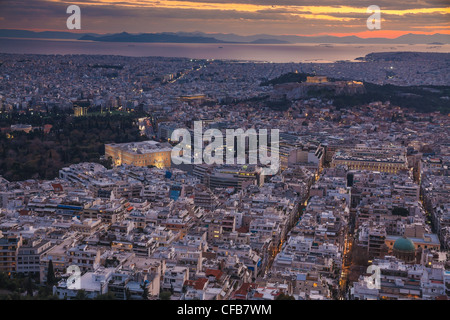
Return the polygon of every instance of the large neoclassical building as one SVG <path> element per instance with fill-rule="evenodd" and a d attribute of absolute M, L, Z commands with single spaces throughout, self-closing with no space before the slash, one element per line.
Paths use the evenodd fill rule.
<path fill-rule="evenodd" d="M 118 143 L 108 144 L 105 145 L 105 157 L 112 157 L 113 164 L 117 166 L 123 164 L 127 164 L 137 166 L 154 166 L 160 168 L 167 168 L 171 166 L 171 144 L 148 140 L 148 141 L 127 143 L 116 144 Z"/>

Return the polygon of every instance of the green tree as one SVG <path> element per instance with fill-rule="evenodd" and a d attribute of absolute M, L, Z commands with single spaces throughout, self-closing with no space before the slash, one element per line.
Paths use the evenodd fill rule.
<path fill-rule="evenodd" d="M 170 300 L 170 298 L 172 294 L 170 291 L 161 291 L 159 297 L 160 295 L 160 299 L 163 300 Z"/>
<path fill-rule="evenodd" d="M 292 296 L 281 293 L 281 294 L 277 296 L 276 300 L 294 300 L 296 299 Z"/>
<path fill-rule="evenodd" d="M 394 207 L 392 211 L 392 214 L 395 215 L 405 216 L 405 217 L 409 215 L 409 211 L 405 208 L 399 207 Z"/>
<path fill-rule="evenodd" d="M 28 276 L 26 286 L 27 295 L 31 297 L 33 296 L 33 284 L 30 276 Z"/>
<path fill-rule="evenodd" d="M 115 300 L 115 295 L 111 292 L 107 292 L 107 293 L 99 295 L 94 299 L 96 300 Z"/>
<path fill-rule="evenodd" d="M 47 277 L 47 284 L 48 286 L 52 286 L 56 284 L 56 280 L 54 272 L 52 260 L 49 260 L 48 266 Z"/>
<path fill-rule="evenodd" d="M 141 289 L 143 289 L 142 297 L 144 300 L 148 300 L 148 282 L 146 279 L 140 286 Z"/>
<path fill-rule="evenodd" d="M 88 298 L 85 290 L 81 289 L 83 290 L 78 290 L 76 296 L 75 295 L 74 300 L 88 300 Z"/>

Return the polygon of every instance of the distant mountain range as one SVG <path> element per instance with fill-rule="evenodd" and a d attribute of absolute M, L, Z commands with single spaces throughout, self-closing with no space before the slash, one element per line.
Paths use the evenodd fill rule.
<path fill-rule="evenodd" d="M 79 38 L 79 40 L 86 40 L 104 42 L 130 42 L 153 43 L 218 43 L 223 43 L 225 42 L 211 37 L 193 36 L 182 36 L 174 34 L 152 34 L 148 33 L 144 34 L 131 34 L 124 32 L 118 34 L 99 36 L 86 35 Z"/>
<path fill-rule="evenodd" d="M 248 36 L 244 36 L 233 34 L 223 34 L 221 33 L 209 34 L 201 32 L 153 33 L 130 34 L 125 32 L 114 34 L 78 33 L 59 31 L 50 31 L 38 32 L 23 30 L 0 29 L 0 37 L 17 38 L 46 39 L 62 39 L 83 40 L 107 42 L 130 42 L 153 43 L 157 42 L 170 43 L 239 43 L 272 44 L 307 43 L 364 44 L 430 44 L 435 45 L 450 44 L 450 35 L 436 33 L 432 35 L 407 34 L 394 39 L 380 38 L 370 38 L 366 39 L 355 36 L 346 36 L 342 37 L 330 36 L 307 36 L 285 35 L 276 35 L 260 34 Z"/>
<path fill-rule="evenodd" d="M 426 44 L 433 44 L 437 45 L 442 44 L 450 44 L 450 35 L 442 34 L 425 35 L 407 34 L 394 39 L 382 38 L 370 38 L 366 39 L 355 36 L 346 36 L 342 37 L 330 36 L 307 36 L 285 35 L 276 35 L 260 34 L 248 36 L 242 36 L 234 34 L 223 34 L 219 33 L 213 34 L 207 34 L 200 32 L 187 33 L 179 32 L 176 35 L 191 36 L 204 36 L 213 37 L 219 40 L 234 42 L 252 42 L 261 39 L 268 41 L 272 40 L 281 41 L 285 43 L 340 43 L 363 44 Z"/>
<path fill-rule="evenodd" d="M 88 34 L 82 34 L 70 32 L 58 31 L 51 31 L 37 32 L 25 30 L 0 29 L 0 37 L 17 38 L 43 39 L 79 39 L 80 37 L 86 35 L 101 36 L 103 35 L 90 33 Z"/>

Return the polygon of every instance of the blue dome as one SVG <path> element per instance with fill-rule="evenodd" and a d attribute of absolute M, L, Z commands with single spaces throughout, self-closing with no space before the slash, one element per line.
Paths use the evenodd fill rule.
<path fill-rule="evenodd" d="M 393 246 L 393 249 L 398 251 L 405 252 L 415 252 L 415 247 L 413 242 L 409 239 L 405 237 L 401 237 L 396 240 Z"/>

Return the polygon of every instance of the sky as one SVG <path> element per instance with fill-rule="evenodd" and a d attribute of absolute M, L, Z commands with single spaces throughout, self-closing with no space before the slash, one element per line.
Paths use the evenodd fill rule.
<path fill-rule="evenodd" d="M 279 35 L 334 35 L 339 36 L 356 35 L 364 38 L 377 37 L 393 38 L 407 33 L 426 34 L 442 33 L 450 35 L 450 0 L 333 0 L 164 0 L 145 0 L 133 1 L 111 0 L 85 0 L 71 1 L 49 0 L 0 0 L 0 29 L 8 29 L 68 31 L 65 20 L 71 15 L 66 13 L 67 6 L 74 4 L 81 8 L 81 30 L 69 30 L 73 32 L 115 33 L 123 32 L 136 33 L 179 32 L 232 33 L 242 35 L 266 34 Z M 366 10 L 369 5 L 378 5 L 381 9 L 381 30 L 368 30 L 366 22 L 370 15 Z"/>

